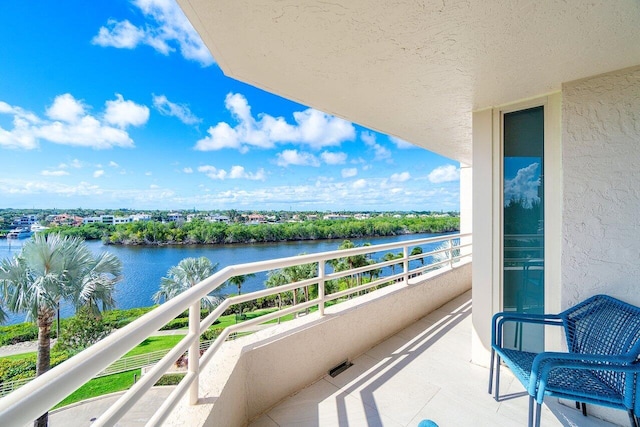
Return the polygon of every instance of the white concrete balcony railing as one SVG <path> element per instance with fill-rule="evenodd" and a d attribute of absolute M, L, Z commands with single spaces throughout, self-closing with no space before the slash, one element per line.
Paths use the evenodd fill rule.
<path fill-rule="evenodd" d="M 325 375 L 329 369 L 358 356 L 374 345 L 471 288 L 471 235 L 452 235 L 312 254 L 230 266 L 225 268 L 183 293 L 0 400 L 0 425 L 24 425 L 41 415 L 188 308 L 190 321 L 188 334 L 134 385 L 94 422 L 93 426 L 114 425 L 149 391 L 158 379 L 188 350 L 190 357 L 186 376 L 148 420 L 147 425 L 169 424 L 194 425 L 243 425 L 292 393 Z M 286 268 L 315 262 L 318 273 L 316 277 L 227 299 L 206 318 L 200 322 L 200 300 L 235 276 Z M 200 337 L 229 307 L 262 298 L 317 285 L 317 297 L 226 328 L 204 354 L 198 358 Z M 387 252 L 401 252 L 402 257 L 341 271 L 331 270 L 330 261 L 363 255 L 368 259 L 378 260 Z M 326 295 L 325 284 L 352 276 L 355 286 Z M 292 314 L 298 318 L 281 324 L 266 323 Z M 227 341 L 231 335 L 254 332 L 234 341 Z M 412 247 L 432 248 L 411 256 Z M 249 391 L 245 386 L 246 378 L 253 380 Z M 403 268 L 397 273 L 393 270 L 398 264 Z"/>

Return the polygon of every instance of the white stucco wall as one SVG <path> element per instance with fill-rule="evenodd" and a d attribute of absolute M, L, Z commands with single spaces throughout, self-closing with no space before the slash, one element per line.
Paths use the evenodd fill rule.
<path fill-rule="evenodd" d="M 563 85 L 563 170 L 564 174 L 562 248 L 562 307 L 566 308 L 594 294 L 605 293 L 640 306 L 640 193 L 640 66 L 568 83 Z"/>

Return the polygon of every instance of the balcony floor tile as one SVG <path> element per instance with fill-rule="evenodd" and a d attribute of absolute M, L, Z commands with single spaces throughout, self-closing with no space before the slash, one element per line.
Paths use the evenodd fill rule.
<path fill-rule="evenodd" d="M 431 419 L 441 427 L 481 426 L 510 427 L 526 425 L 528 409 L 528 400 L 521 385 L 506 368 L 502 368 L 501 393 L 509 398 L 496 402 L 487 392 L 488 369 L 471 363 L 471 296 L 468 292 L 367 351 L 352 362 L 352 366 L 334 378 L 327 376 L 283 401 L 251 423 L 249 427 L 330 426 L 417 426 L 422 419 Z M 542 425 L 546 427 L 558 426 L 609 427 L 614 425 L 592 417 L 583 417 L 578 411 L 549 399 L 549 403 L 544 405 Z"/>

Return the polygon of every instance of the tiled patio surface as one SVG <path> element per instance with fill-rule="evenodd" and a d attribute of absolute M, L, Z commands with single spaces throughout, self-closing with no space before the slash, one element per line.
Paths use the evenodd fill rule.
<path fill-rule="evenodd" d="M 283 401 L 250 424 L 251 427 L 298 426 L 417 426 L 422 419 L 431 419 L 441 427 L 484 426 L 527 426 L 528 401 L 523 389 L 506 368 L 502 368 L 501 395 L 509 397 L 497 402 L 487 393 L 488 369 L 470 363 L 471 327 L 471 296 L 470 291 L 371 349 L 353 361 L 354 365 L 334 378 L 327 376 Z M 542 427 L 560 426 L 601 427 L 613 425 L 593 417 L 584 417 L 576 410 L 548 399 L 550 404 L 544 406 Z"/>

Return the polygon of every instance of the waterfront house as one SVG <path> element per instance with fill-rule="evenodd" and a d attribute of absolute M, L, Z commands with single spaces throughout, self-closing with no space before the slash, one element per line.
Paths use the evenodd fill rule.
<path fill-rule="evenodd" d="M 468 336 L 451 349 L 451 362 L 466 344 L 474 366 L 488 366 L 491 314 L 504 309 L 557 312 L 592 295 L 603 292 L 639 306 L 640 241 L 638 216 L 640 175 L 637 168 L 640 151 L 640 1 L 581 0 L 509 1 L 491 0 L 459 2 L 423 1 L 370 2 L 361 0 L 284 2 L 269 0 L 177 0 L 225 74 L 268 91 L 447 156 L 460 165 L 461 233 L 473 233 L 473 261 L 468 271 L 462 268 L 417 285 L 429 290 L 435 305 L 471 288 L 473 308 Z M 381 316 L 398 331 L 436 308 L 428 303 L 411 304 L 398 292 L 369 293 L 381 299 L 344 315 L 337 311 L 324 322 L 295 324 L 299 328 L 266 337 L 253 346 L 229 348 L 215 358 L 217 372 L 228 372 L 223 380 L 213 380 L 211 368 L 200 373 L 200 391 L 180 402 L 169 419 L 170 423 L 243 425 L 270 411 L 286 411 L 273 405 L 323 376 L 340 353 L 346 358 L 357 357 L 395 331 L 356 329 L 355 323 L 379 330 Z M 441 425 L 452 425 L 467 412 L 490 425 L 524 425 L 527 405 L 519 413 L 499 412 L 507 406 L 492 406 L 491 398 L 475 383 L 459 390 L 463 403 L 458 410 L 437 411 L 448 399 L 430 399 L 428 407 L 441 415 Z M 523 330 L 523 347 L 561 349 L 562 337 L 553 331 Z M 392 416 L 394 409 L 379 400 L 365 407 L 365 415 Z M 594 407 L 591 414 L 625 425 L 626 414 Z M 425 388 L 414 392 L 415 400 L 438 392 Z M 550 413 L 544 422 L 562 424 Z M 346 406 L 338 406 L 338 412 L 347 418 Z M 315 420 L 323 420 L 319 403 Z M 390 375 L 375 384 L 391 382 Z M 339 403 L 346 405 L 346 391 Z M 393 353 L 388 360 L 403 356 Z"/>

